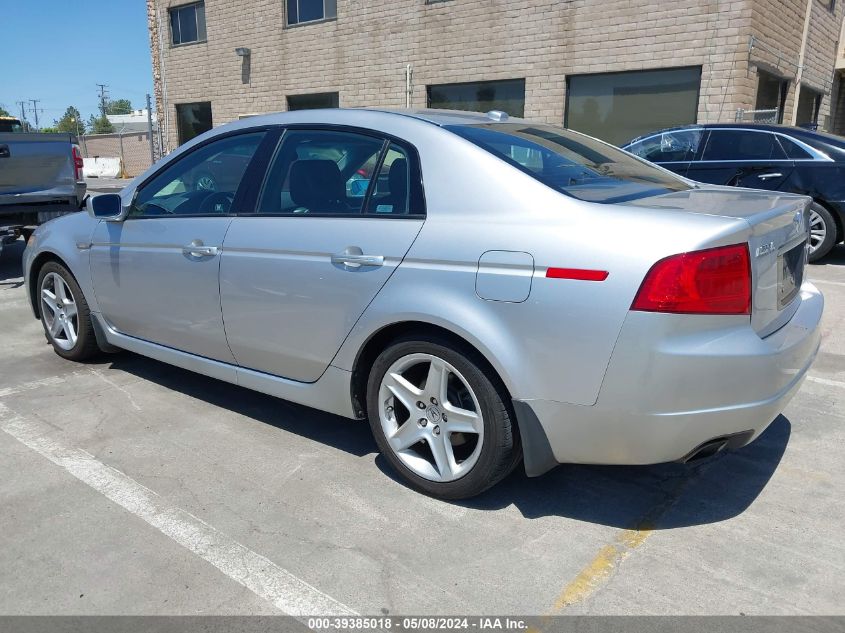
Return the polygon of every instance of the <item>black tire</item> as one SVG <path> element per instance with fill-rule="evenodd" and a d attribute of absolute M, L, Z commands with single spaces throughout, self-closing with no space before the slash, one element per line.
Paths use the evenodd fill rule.
<path fill-rule="evenodd" d="M 367 407 L 370 426 L 381 453 L 391 465 L 411 487 L 430 496 L 452 500 L 476 496 L 505 478 L 521 461 L 521 448 L 511 403 L 500 380 L 471 349 L 465 349 L 444 338 L 433 336 L 416 336 L 396 340 L 382 352 L 373 364 L 368 378 L 367 391 Z M 403 463 L 390 447 L 379 419 L 379 390 L 384 376 L 393 363 L 405 356 L 416 353 L 430 354 L 446 361 L 461 373 L 476 396 L 483 416 L 484 438 L 476 463 L 467 473 L 455 481 L 438 482 L 427 479 L 414 472 Z"/>
<path fill-rule="evenodd" d="M 46 337 L 58 355 L 66 359 L 79 362 L 92 358 L 100 352 L 94 331 L 89 307 L 80 287 L 72 274 L 62 265 L 54 261 L 45 264 L 41 269 L 38 276 L 37 295 L 39 302 L 39 310 Z M 70 291 L 77 308 L 77 338 L 75 344 L 69 349 L 62 348 L 50 331 L 44 308 L 40 301 L 42 287 L 45 279 L 50 273 L 54 273 L 62 278 Z"/>
<path fill-rule="evenodd" d="M 834 218 L 830 212 L 823 206 L 814 202 L 811 206 L 811 211 L 817 214 L 824 225 L 825 231 L 825 236 L 823 240 L 816 249 L 811 251 L 808 258 L 811 263 L 817 262 L 828 255 L 838 241 L 837 226 Z"/>

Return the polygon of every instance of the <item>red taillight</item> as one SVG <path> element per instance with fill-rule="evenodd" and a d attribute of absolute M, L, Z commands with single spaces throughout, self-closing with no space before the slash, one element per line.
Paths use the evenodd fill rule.
<path fill-rule="evenodd" d="M 72 148 L 72 156 L 74 164 L 75 174 L 75 180 L 82 180 L 83 174 L 83 170 L 84 162 L 79 149 L 75 144 Z"/>
<path fill-rule="evenodd" d="M 670 256 L 656 263 L 647 274 L 631 307 L 632 310 L 670 313 L 751 315 L 751 281 L 750 258 L 747 244 L 738 244 Z"/>

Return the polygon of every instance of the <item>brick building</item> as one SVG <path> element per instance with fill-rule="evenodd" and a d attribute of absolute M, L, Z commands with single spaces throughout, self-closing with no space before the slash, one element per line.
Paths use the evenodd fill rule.
<path fill-rule="evenodd" d="M 256 113 L 321 106 L 447 107 L 479 110 L 500 109 L 536 120 L 566 125 L 617 143 L 653 129 L 681 123 L 770 118 L 787 123 L 818 122 L 821 128 L 842 130 L 844 113 L 835 66 L 842 57 L 841 35 L 845 2 L 831 0 L 503 0 L 212 0 L 147 0 L 157 105 L 166 143 L 171 148 L 214 125 Z"/>

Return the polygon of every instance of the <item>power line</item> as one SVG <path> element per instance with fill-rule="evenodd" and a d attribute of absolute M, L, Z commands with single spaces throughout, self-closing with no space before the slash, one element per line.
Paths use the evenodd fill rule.
<path fill-rule="evenodd" d="M 108 85 L 104 84 L 96 84 L 100 90 L 100 107 L 102 116 L 105 117 L 106 115 L 106 107 L 108 95 L 108 90 L 107 92 Z"/>

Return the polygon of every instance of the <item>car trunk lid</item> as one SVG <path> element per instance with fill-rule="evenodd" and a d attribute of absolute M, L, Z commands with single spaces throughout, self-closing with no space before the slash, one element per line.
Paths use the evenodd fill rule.
<path fill-rule="evenodd" d="M 680 192 L 639 200 L 631 204 L 639 206 L 740 219 L 746 221 L 751 230 L 750 235 L 745 235 L 736 241 L 748 241 L 752 276 L 752 325 L 761 337 L 769 335 L 787 322 L 799 305 L 797 301 L 807 261 L 807 244 L 810 198 L 796 195 L 726 187 L 703 186 Z"/>

